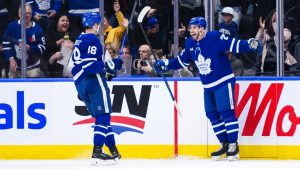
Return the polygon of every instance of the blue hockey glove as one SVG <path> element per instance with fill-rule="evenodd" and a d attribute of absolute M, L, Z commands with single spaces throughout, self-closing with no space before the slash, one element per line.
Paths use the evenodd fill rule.
<path fill-rule="evenodd" d="M 107 81 L 110 81 L 117 76 L 117 71 L 116 70 L 112 70 L 108 69 L 107 71 L 106 69 L 106 77 Z"/>
<path fill-rule="evenodd" d="M 108 60 L 105 64 L 106 78 L 109 82 L 110 81 L 117 76 L 117 71 L 115 70 L 120 70 L 122 67 L 123 61 L 120 59 L 110 59 L 112 60 Z"/>
<path fill-rule="evenodd" d="M 113 70 L 120 70 L 122 67 L 123 61 L 120 59 L 111 59 L 109 60 L 104 64 L 110 69 Z"/>
<path fill-rule="evenodd" d="M 115 72 L 112 73 L 106 72 L 106 77 L 107 81 L 111 81 L 112 79 L 116 77 L 117 74 L 115 70 L 112 70 Z"/>
<path fill-rule="evenodd" d="M 112 61 L 113 61 L 115 65 L 115 69 L 113 70 L 120 70 L 122 67 L 123 62 L 122 59 L 112 59 Z"/>
<path fill-rule="evenodd" d="M 248 40 L 248 42 L 250 49 L 260 55 L 262 54 L 263 45 L 262 42 L 253 38 L 252 38 Z"/>
<path fill-rule="evenodd" d="M 154 66 L 154 68 L 157 72 L 162 73 L 169 70 L 168 66 L 169 62 L 169 60 L 167 59 L 162 59 L 164 60 L 159 60 L 155 61 Z"/>
<path fill-rule="evenodd" d="M 109 63 L 106 62 L 105 65 L 106 78 L 109 82 L 110 81 L 117 76 L 117 71 L 113 69 L 110 69 L 109 65 L 108 67 Z"/>

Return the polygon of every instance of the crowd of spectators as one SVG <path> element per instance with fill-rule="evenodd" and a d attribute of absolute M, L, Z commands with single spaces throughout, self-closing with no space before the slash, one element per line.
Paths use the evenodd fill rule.
<path fill-rule="evenodd" d="M 160 76 L 153 68 L 154 57 L 152 52 L 159 58 L 168 58 L 175 57 L 173 51 L 174 47 L 173 40 L 173 0 L 167 0 L 161 1 L 157 0 L 104 0 L 105 15 L 102 17 L 104 34 L 105 58 L 121 57 L 124 63 L 122 69 L 118 71 L 118 76 L 144 76 L 149 77 Z M 71 77 L 69 70 L 70 64 L 69 60 L 73 46 L 77 37 L 83 30 L 81 22 L 83 12 L 99 12 L 99 0 L 26 0 L 26 27 L 27 35 L 26 40 L 27 60 L 27 77 L 48 77 L 52 78 Z M 276 32 L 274 28 L 276 24 L 275 12 L 276 0 L 216 0 L 215 29 L 233 38 L 247 39 L 254 37 L 264 42 L 262 57 L 255 54 L 236 54 L 228 53 L 228 58 L 231 62 L 235 76 L 276 75 Z M 0 78 L 13 78 L 20 77 L 20 53 L 22 46 L 20 20 L 21 15 L 20 8 L 20 0 L 0 0 Z M 284 15 L 284 60 L 286 75 L 294 76 L 299 74 L 300 66 L 300 35 L 299 30 L 300 26 L 300 1 L 294 0 L 284 0 Z M 179 0 L 179 53 L 183 47 L 186 39 L 189 35 L 188 21 L 195 16 L 204 16 L 206 7 L 203 0 Z M 143 26 L 150 41 L 153 51 L 151 51 L 137 23 L 137 15 L 144 6 L 150 6 L 151 10 L 147 14 Z M 165 72 L 165 76 L 170 77 L 174 76 L 185 77 L 199 76 L 196 67 L 192 64 L 176 73 L 172 71 Z M 122 43 L 125 37 L 127 43 Z M 135 11 L 131 12 L 135 5 Z"/>

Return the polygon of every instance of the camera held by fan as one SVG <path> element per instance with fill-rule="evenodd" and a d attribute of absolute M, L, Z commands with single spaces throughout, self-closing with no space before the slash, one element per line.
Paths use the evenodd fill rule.
<path fill-rule="evenodd" d="M 140 67 L 148 66 L 149 64 L 148 60 L 136 59 L 133 61 L 133 68 L 138 69 L 142 68 Z"/>

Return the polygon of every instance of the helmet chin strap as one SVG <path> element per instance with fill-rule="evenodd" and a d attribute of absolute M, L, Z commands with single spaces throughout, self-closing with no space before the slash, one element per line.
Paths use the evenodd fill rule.
<path fill-rule="evenodd" d="M 201 30 L 200 28 L 198 32 L 197 30 L 196 39 L 197 41 L 201 40 L 199 38 L 201 37 L 202 33 L 201 34 Z"/>
<path fill-rule="evenodd" d="M 97 29 L 95 24 L 93 27 L 93 28 L 96 32 L 97 35 L 99 32 L 99 26 L 100 28 L 99 24 Z"/>
<path fill-rule="evenodd" d="M 202 31 L 201 28 L 200 28 L 197 35 L 197 41 L 200 41 L 203 37 L 203 35 L 205 31 Z"/>

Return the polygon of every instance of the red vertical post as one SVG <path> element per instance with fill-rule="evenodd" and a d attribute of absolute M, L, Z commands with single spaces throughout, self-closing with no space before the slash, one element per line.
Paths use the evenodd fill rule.
<path fill-rule="evenodd" d="M 175 106 L 174 107 L 174 153 L 175 157 L 178 157 L 178 112 Z M 178 82 L 176 81 L 174 81 L 174 96 L 177 103 L 178 103 Z"/>

